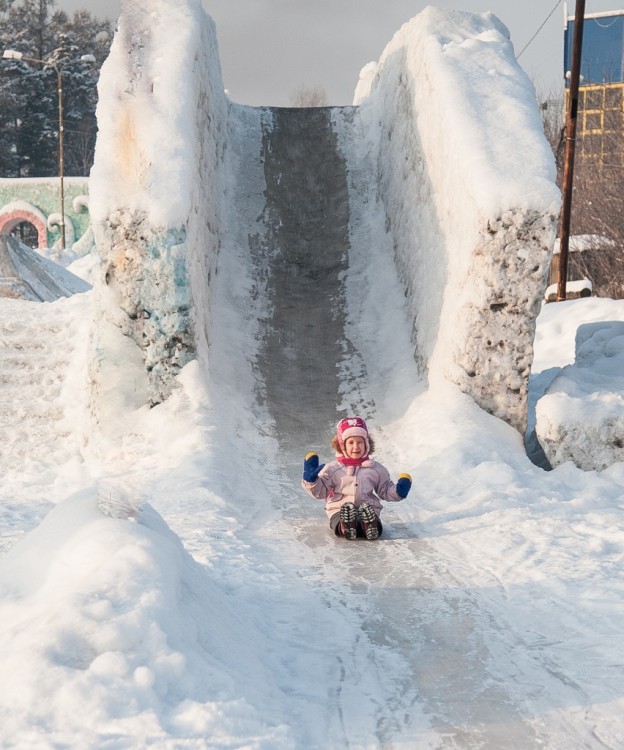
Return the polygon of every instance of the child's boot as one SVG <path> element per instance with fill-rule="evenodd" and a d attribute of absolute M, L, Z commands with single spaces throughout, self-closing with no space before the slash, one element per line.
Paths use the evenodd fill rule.
<path fill-rule="evenodd" d="M 377 516 L 370 504 L 364 503 L 357 507 L 357 516 L 365 536 L 367 540 L 376 540 L 379 536 L 379 528 Z"/>
<path fill-rule="evenodd" d="M 340 510 L 340 528 L 343 536 L 349 540 L 355 540 L 357 536 L 356 513 L 355 506 L 351 503 L 345 503 Z"/>

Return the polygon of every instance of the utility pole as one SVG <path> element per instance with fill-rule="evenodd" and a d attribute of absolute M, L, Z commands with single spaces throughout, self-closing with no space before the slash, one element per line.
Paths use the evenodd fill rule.
<path fill-rule="evenodd" d="M 577 0 L 576 3 L 571 72 L 566 124 L 566 134 L 562 194 L 562 207 L 560 229 L 560 247 L 559 270 L 557 293 L 557 301 L 565 301 L 568 270 L 568 259 L 573 183 L 574 161 L 576 138 L 582 43 L 585 8 L 585 0 Z"/>

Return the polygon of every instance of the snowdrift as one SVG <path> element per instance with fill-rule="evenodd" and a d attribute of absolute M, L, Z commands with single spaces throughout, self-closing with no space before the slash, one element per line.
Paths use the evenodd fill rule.
<path fill-rule="evenodd" d="M 624 348 L 624 322 L 619 320 L 580 324 L 576 334 L 574 364 L 567 365 L 557 373 L 536 406 L 536 434 L 552 467 L 571 461 L 578 467 L 587 471 L 601 471 L 624 460 Z"/>
<path fill-rule="evenodd" d="M 57 505 L 36 529 L 13 548 L 0 565 L 0 606 L 3 642 L 12 646 L 1 654 L 6 668 L 4 689 L 13 696 L 11 716 L 4 714 L 2 737 L 4 747 L 63 746 L 68 736 L 77 747 L 130 747 L 136 734 L 136 719 L 139 714 L 145 741 L 169 748 L 169 736 L 214 737 L 223 731 L 223 713 L 230 714 L 229 735 L 234 746 L 244 746 L 262 723 L 257 709 L 243 696 L 229 700 L 213 697 L 232 693 L 233 674 L 260 672 L 265 683 L 271 682 L 246 639 L 246 629 L 229 598 L 213 583 L 203 567 L 193 560 L 153 508 L 129 503 L 122 495 L 82 492 Z M 58 726 L 59 707 L 81 706 L 81 711 L 63 710 L 63 728 Z M 206 747 L 202 740 L 180 740 L 190 747 Z M 220 647 L 229 638 L 239 643 L 236 650 Z M 218 611 L 218 619 L 206 614 Z"/>

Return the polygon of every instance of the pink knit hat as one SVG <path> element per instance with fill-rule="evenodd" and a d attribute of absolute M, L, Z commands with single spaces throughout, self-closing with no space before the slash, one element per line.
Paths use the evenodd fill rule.
<path fill-rule="evenodd" d="M 337 425 L 336 432 L 339 445 L 344 455 L 345 451 L 345 440 L 350 437 L 358 436 L 364 438 L 367 454 L 370 450 L 369 436 L 367 426 L 364 420 L 360 417 L 348 417 L 341 420 Z"/>

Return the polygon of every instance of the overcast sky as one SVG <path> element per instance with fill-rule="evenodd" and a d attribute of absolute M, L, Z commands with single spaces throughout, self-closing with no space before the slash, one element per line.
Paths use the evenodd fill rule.
<path fill-rule="evenodd" d="M 557 0 L 448 0 L 440 3 L 423 0 L 204 0 L 204 6 L 216 22 L 224 84 L 233 100 L 245 104 L 287 106 L 295 89 L 300 86 L 323 86 L 330 104 L 350 104 L 360 70 L 367 62 L 378 60 L 384 48 L 401 25 L 429 4 L 473 12 L 492 11 L 507 25 L 517 54 L 521 52 L 557 4 Z M 560 87 L 563 74 L 563 36 L 564 12 L 562 1 L 534 40 L 520 56 L 519 61 L 534 82 L 541 97 L 546 98 Z M 57 0 L 57 7 L 70 12 L 85 7 L 98 17 L 115 17 L 120 13 L 121 0 Z M 621 9 L 624 0 L 586 0 L 586 14 Z M 574 15 L 576 1 L 568 0 L 568 14 Z"/>

